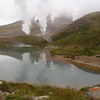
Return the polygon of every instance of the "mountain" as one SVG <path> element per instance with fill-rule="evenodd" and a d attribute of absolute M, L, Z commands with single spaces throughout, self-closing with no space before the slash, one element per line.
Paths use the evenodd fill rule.
<path fill-rule="evenodd" d="M 22 21 L 19 21 L 8 25 L 0 26 L 0 46 L 10 46 L 23 44 L 23 43 L 27 45 L 41 45 L 43 43 L 44 44 L 45 43 L 49 43 L 41 37 L 37 36 L 29 35 L 25 35 L 23 31 L 22 30 L 22 23 L 23 25 Z"/>
<path fill-rule="evenodd" d="M 84 39 L 91 41 L 91 38 L 98 39 L 95 41 L 99 41 L 100 31 L 100 12 L 97 12 L 93 13 L 86 15 L 83 17 L 73 22 L 65 28 L 61 30 L 58 32 L 51 34 L 51 39 L 52 37 L 53 41 L 57 41 L 57 40 L 61 41 L 61 39 L 68 38 L 70 38 L 69 41 L 71 38 L 73 36 L 78 36 L 77 39 L 80 35 L 82 37 L 78 39 L 80 39 L 80 41 L 83 37 L 87 36 L 86 37 L 89 37 L 87 39 L 85 38 Z M 73 38 L 75 39 L 72 39 L 76 41 L 76 38 L 74 37 Z"/>
<path fill-rule="evenodd" d="M 31 30 L 30 35 L 25 35 L 23 31 L 22 30 L 22 26 L 23 22 L 21 21 L 16 22 L 8 25 L 0 26 L 0 46 L 8 46 L 22 44 L 22 43 L 32 45 L 42 45 L 46 43 L 47 44 L 49 42 L 51 42 L 51 40 L 48 35 L 54 33 L 52 32 L 56 32 L 62 29 L 66 26 L 68 26 L 69 23 L 73 21 L 69 18 L 70 19 L 68 19 L 61 17 L 63 18 L 56 18 L 54 22 L 55 23 L 50 23 L 52 22 L 48 21 L 46 34 L 45 36 L 41 35 L 43 36 L 39 36 L 37 35 L 41 34 L 40 29 L 38 23 L 36 23 L 33 21 L 31 28 Z"/>
<path fill-rule="evenodd" d="M 22 26 L 23 22 L 21 21 L 19 21 L 11 24 L 10 24 L 2 26 L 0 26 L 0 36 L 9 36 L 7 35 L 13 36 L 25 34 L 22 32 Z M 46 34 L 50 34 L 54 32 L 56 32 L 64 28 L 66 24 L 67 26 L 71 21 L 72 23 L 72 20 L 64 18 L 56 18 L 54 22 L 55 23 L 51 23 L 50 20 L 47 25 L 47 27 Z M 36 23 L 33 21 L 32 23 L 30 35 L 36 35 L 41 34 L 41 33 L 38 23 Z"/>
<path fill-rule="evenodd" d="M 86 15 L 77 20 L 72 22 L 72 20 L 63 18 L 59 18 L 54 21 L 54 23 L 49 22 L 48 24 L 47 31 L 48 35 L 44 36 L 37 36 L 35 35 L 40 34 L 40 30 L 37 24 L 33 22 L 32 24 L 31 31 L 30 35 L 26 35 L 21 31 L 22 27 L 22 23 L 21 21 L 13 23 L 9 25 L 0 26 L 0 46 L 9 46 L 18 44 L 22 43 L 30 45 L 47 45 L 55 47 L 56 46 L 63 49 L 64 48 L 66 50 L 80 50 L 96 51 L 96 53 L 100 53 L 100 12 L 95 12 Z M 53 42 L 48 44 L 48 43 L 45 38 L 48 38 L 49 35 Z"/>
<path fill-rule="evenodd" d="M 0 36 L 4 36 L 13 35 L 19 35 L 23 33 L 21 30 L 22 30 L 22 22 L 20 21 L 16 22 L 11 24 L 0 26 Z"/>
<path fill-rule="evenodd" d="M 51 36 L 54 40 L 58 38 L 58 39 L 61 38 L 62 38 L 74 33 L 78 33 L 81 32 L 81 33 L 91 29 L 96 28 L 98 30 L 99 30 L 100 24 L 100 12 L 96 12 L 88 14 L 77 20 L 71 23 L 69 24 L 71 25 L 69 25 L 63 29 L 58 32 L 51 34 Z"/>
<path fill-rule="evenodd" d="M 50 35 L 53 41 L 52 46 L 58 46 L 62 48 L 63 46 L 67 51 L 68 49 L 73 50 L 78 49 L 83 50 L 94 51 L 92 52 L 96 51 L 96 53 L 100 53 L 100 12 L 96 12 L 88 14 L 77 20 L 73 22 L 69 25 L 63 29 L 58 32 L 56 32 Z"/>

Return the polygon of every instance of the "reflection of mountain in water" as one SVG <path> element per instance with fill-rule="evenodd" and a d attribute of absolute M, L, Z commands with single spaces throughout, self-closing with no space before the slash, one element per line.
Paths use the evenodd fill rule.
<path fill-rule="evenodd" d="M 25 53 L 30 52 L 30 60 L 33 60 L 33 62 L 36 58 L 37 60 L 41 51 L 41 48 L 37 48 L 33 47 L 29 48 L 30 47 L 26 48 L 28 47 L 24 48 L 26 47 L 22 48 L 11 48 L 1 49 L 0 47 L 0 52 L 3 56 L 4 55 L 16 58 L 17 59 L 22 60 L 22 56 L 24 52 Z"/>
<path fill-rule="evenodd" d="M 25 82 L 27 78 L 28 78 L 27 73 L 30 69 L 29 67 L 28 69 L 28 64 L 30 64 L 31 63 L 30 58 L 30 53 L 24 53 L 22 56 L 22 61 L 24 62 L 21 68 L 22 69 L 20 69 L 17 71 L 18 75 L 15 79 L 17 83 L 18 82 Z M 23 71 L 23 69 L 24 69 L 24 70 Z"/>
<path fill-rule="evenodd" d="M 30 59 L 32 63 L 37 63 L 39 58 L 40 52 L 41 54 L 41 49 L 37 48 L 6 48 L 5 50 L 1 51 L 0 50 L 1 54 L 5 55 L 16 58 L 17 59 L 22 60 L 22 57 L 23 53 L 31 52 L 30 53 Z M 83 67 L 77 66 L 78 68 L 85 71 L 89 73 L 98 74 L 100 74 L 100 72 L 97 72 L 91 69 L 87 69 Z M 47 56 L 47 57 L 51 56 L 48 52 L 50 51 L 47 50 L 43 50 L 43 52 L 45 52 Z M 54 61 L 53 63 L 55 63 Z M 1 48 L 0 47 L 0 49 L 1 49 Z M 41 58 L 41 57 L 40 56 L 40 58 Z M 47 64 L 48 66 L 48 63 Z"/>
<path fill-rule="evenodd" d="M 39 56 L 40 51 L 39 53 L 38 50 L 36 54 L 36 52 L 25 52 L 27 53 L 20 52 L 20 56 L 21 60 L 16 58 L 4 55 L 0 55 L 0 79 L 5 80 L 11 80 L 15 82 L 25 82 L 33 84 L 45 84 L 61 86 L 71 85 L 73 86 L 77 85 L 82 86 L 92 85 L 96 84 L 100 82 L 99 78 L 100 76 L 100 74 L 95 74 L 89 73 L 78 68 L 72 64 L 68 63 L 64 63 L 55 61 L 48 61 L 46 58 L 47 55 L 46 54 L 44 50 Z M 17 55 L 18 52 L 13 52 L 16 53 L 15 55 Z M 7 53 L 7 54 L 11 55 L 8 53 Z"/>
<path fill-rule="evenodd" d="M 46 62 L 47 64 L 46 59 L 46 54 L 44 52 L 40 54 L 40 58 L 37 64 L 36 64 L 38 68 L 39 66 L 41 70 L 39 70 L 39 72 L 37 76 L 36 77 L 37 80 L 42 83 L 46 84 L 50 82 L 50 77 L 49 79 L 47 75 L 45 75 L 48 71 L 48 67 L 46 67 Z M 45 66 L 45 67 L 44 68 L 44 66 Z M 48 72 L 48 74 L 49 74 L 49 73 Z"/>

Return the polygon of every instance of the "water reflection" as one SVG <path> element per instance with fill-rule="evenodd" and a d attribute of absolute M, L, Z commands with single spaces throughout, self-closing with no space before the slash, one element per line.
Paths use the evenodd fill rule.
<path fill-rule="evenodd" d="M 87 86 L 91 85 L 98 84 L 100 83 L 99 76 L 100 78 L 100 74 L 94 74 L 86 72 L 78 68 L 72 64 L 59 62 L 55 61 L 49 61 L 46 59 L 46 55 L 45 52 L 42 52 L 39 57 L 38 59 L 33 59 L 31 53 L 23 53 L 22 56 L 22 60 L 16 59 L 16 58 L 4 55 L 0 55 L 0 79 L 9 81 L 20 82 L 26 82 L 32 84 L 45 84 L 54 85 L 62 87 L 66 87 L 67 85 L 72 86 Z M 34 54 L 33 56 L 35 57 Z M 18 53 L 17 51 L 16 53 Z"/>
<path fill-rule="evenodd" d="M 22 68 L 17 69 L 16 73 L 18 73 L 16 74 L 19 76 L 15 77 L 15 82 L 25 82 L 28 77 L 28 75 L 27 74 L 30 69 L 30 67 L 27 67 L 31 64 L 30 57 L 30 53 L 25 53 L 23 54 L 22 55 L 22 63 L 23 63 L 21 67 Z"/>

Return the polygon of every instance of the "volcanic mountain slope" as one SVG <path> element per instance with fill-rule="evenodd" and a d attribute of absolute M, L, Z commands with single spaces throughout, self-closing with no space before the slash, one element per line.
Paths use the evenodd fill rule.
<path fill-rule="evenodd" d="M 36 24 L 33 20 L 32 26 L 30 28 L 31 30 L 30 35 L 25 35 L 25 34 L 22 30 L 22 23 L 23 25 L 22 21 L 19 21 L 8 25 L 0 26 L 0 46 L 16 45 L 23 44 L 21 43 L 32 45 L 42 45 L 46 43 L 47 45 L 47 41 L 50 42 L 51 42 L 51 40 L 48 35 L 42 35 L 42 32 L 41 34 L 39 26 L 38 23 L 39 25 L 38 21 Z M 56 32 L 62 29 L 67 26 L 68 26 L 69 23 L 72 22 L 72 19 L 68 18 L 70 19 L 66 18 L 68 19 L 61 17 L 63 18 L 56 18 L 54 22 L 52 23 L 49 21 L 48 21 L 46 34 L 50 34 L 54 32 Z M 43 36 L 38 36 L 40 34 Z"/>
<path fill-rule="evenodd" d="M 22 43 L 30 45 L 42 45 L 46 43 L 47 45 L 47 41 L 50 42 L 51 42 L 51 40 L 48 35 L 43 36 L 42 34 L 42 36 L 38 36 L 38 35 L 43 33 L 40 32 L 40 29 L 38 23 L 37 21 L 37 23 L 33 22 L 31 27 L 30 28 L 31 30 L 30 35 L 25 35 L 25 34 L 22 30 L 22 23 L 23 25 L 22 21 L 19 21 L 8 25 L 0 26 L 0 46 L 4 46 L 15 45 L 23 44 Z M 46 34 L 50 34 L 54 32 L 56 32 L 62 29 L 66 26 L 71 22 L 73 21 L 69 18 L 70 19 L 66 18 L 68 19 L 61 17 L 63 18 L 56 18 L 54 22 L 55 23 L 51 23 L 49 20 L 48 23 Z"/>
<path fill-rule="evenodd" d="M 80 47 L 85 48 L 85 47 L 93 49 L 94 48 L 96 49 L 97 47 L 100 51 L 100 12 L 96 12 L 88 14 L 77 20 L 73 22 L 65 28 L 61 30 L 59 31 L 61 32 L 56 32 L 52 34 L 51 33 L 51 37 L 53 41 L 52 45 L 67 46 L 65 47 L 71 46 L 69 47 L 73 46 L 71 47 L 76 48 Z"/>
<path fill-rule="evenodd" d="M 23 33 L 21 30 L 22 30 L 22 23 L 23 22 L 19 21 L 8 25 L 0 26 L 0 36 L 14 35 L 19 35 Z"/>
<path fill-rule="evenodd" d="M 49 22 L 48 24 L 47 31 L 46 33 L 50 34 L 50 36 L 53 41 L 51 45 L 55 46 L 64 46 L 66 48 L 70 47 L 73 48 L 83 48 L 96 49 L 100 50 L 100 12 L 95 12 L 86 15 L 79 19 L 73 22 L 71 21 L 73 20 L 69 20 L 63 19 L 63 21 L 61 17 L 61 19 L 55 19 L 57 20 L 53 23 Z M 38 24 L 39 23 L 32 23 L 33 27 L 31 27 L 31 35 L 22 35 L 25 34 L 21 31 L 22 27 L 22 22 L 20 21 L 9 25 L 1 26 L 0 27 L 0 44 L 1 46 L 3 42 L 6 45 L 11 45 L 15 43 L 16 45 L 16 41 L 21 42 L 26 44 L 35 45 L 42 45 L 46 43 L 46 45 L 48 44 L 44 39 L 38 36 L 32 36 L 35 35 L 40 34 L 40 30 Z"/>
<path fill-rule="evenodd" d="M 0 35 L 4 36 L 8 36 L 9 35 L 11 36 L 16 35 L 14 36 L 18 35 L 21 35 L 25 33 L 23 32 L 22 31 L 22 23 L 23 25 L 22 21 L 19 21 L 8 25 L 0 26 Z M 50 34 L 54 32 L 56 32 L 64 28 L 66 24 L 67 26 L 71 21 L 72 23 L 72 20 L 64 18 L 58 18 L 56 19 L 55 19 L 54 23 L 52 23 L 49 21 L 47 25 L 47 27 L 46 34 Z M 30 28 L 31 30 L 30 35 L 35 35 L 42 34 L 39 27 L 38 22 L 36 24 L 33 20 L 32 26 Z"/>
<path fill-rule="evenodd" d="M 0 46 L 7 46 L 18 45 L 22 44 L 33 45 L 40 45 L 48 42 L 43 39 L 44 38 L 34 36 L 32 35 L 25 35 L 23 31 L 22 33 L 22 23 L 23 22 L 19 21 L 8 25 L 0 26 Z"/>

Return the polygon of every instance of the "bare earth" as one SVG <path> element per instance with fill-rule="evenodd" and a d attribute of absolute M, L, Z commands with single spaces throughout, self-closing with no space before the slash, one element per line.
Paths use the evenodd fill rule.
<path fill-rule="evenodd" d="M 68 58 L 64 58 L 64 55 L 59 55 L 51 56 L 50 52 L 48 51 L 50 50 L 45 49 L 41 52 L 44 52 L 46 55 L 47 60 L 57 61 L 66 62 L 64 63 L 68 62 L 66 63 L 71 63 L 77 66 L 78 67 L 83 68 L 81 69 L 86 69 L 91 70 L 91 71 L 100 73 L 100 57 L 96 58 L 98 57 L 92 56 L 76 56 L 74 60 L 72 60 Z"/>
<path fill-rule="evenodd" d="M 77 65 L 84 65 L 82 66 L 86 65 L 84 66 L 98 67 L 100 70 L 100 57 L 92 56 L 76 56 L 74 60 L 72 60 L 68 58 L 64 58 L 64 55 L 59 55 L 51 56 L 50 52 L 48 51 L 50 50 L 44 49 L 42 52 L 46 53 L 46 57 L 48 60 L 59 61 L 66 62 L 70 62 Z"/>
<path fill-rule="evenodd" d="M 54 59 L 55 61 L 55 59 L 59 61 L 62 61 L 71 63 L 83 69 L 86 69 L 100 73 L 100 58 L 96 58 L 95 56 L 81 56 L 75 57 L 75 60 L 72 60 L 68 58 L 64 58 L 63 56 L 58 55 L 54 56 L 54 58 L 52 60 Z"/>
<path fill-rule="evenodd" d="M 77 56 L 76 55 L 75 60 L 72 60 L 68 58 L 64 58 L 63 56 L 57 55 L 55 56 L 53 56 L 55 57 L 51 59 L 53 60 L 64 61 L 69 62 L 80 65 L 82 64 L 94 66 L 95 67 L 99 67 L 100 69 L 100 58 L 98 58 L 94 56 Z"/>
<path fill-rule="evenodd" d="M 97 66 L 95 67 L 100 67 L 100 57 L 97 58 L 96 56 L 79 56 L 74 58 L 76 59 L 72 61 L 83 63 L 90 65 Z"/>

